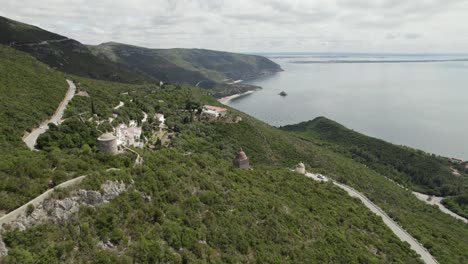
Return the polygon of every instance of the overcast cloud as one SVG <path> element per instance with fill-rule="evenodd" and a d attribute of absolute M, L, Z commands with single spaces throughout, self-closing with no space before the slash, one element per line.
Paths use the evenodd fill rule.
<path fill-rule="evenodd" d="M 291 51 L 340 52 L 401 52 L 468 53 L 468 0 L 283 0 L 92 0 L 0 0 L 0 15 L 13 19 L 32 24 L 88 44 L 97 44 L 109 41 L 113 41 L 155 48 L 202 48 L 243 52 Z"/>

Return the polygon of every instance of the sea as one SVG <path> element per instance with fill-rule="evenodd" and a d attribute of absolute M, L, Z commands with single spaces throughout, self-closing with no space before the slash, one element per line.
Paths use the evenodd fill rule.
<path fill-rule="evenodd" d="M 228 105 L 247 113 L 274 126 L 283 126 L 313 119 L 320 116 L 324 116 L 340 123 L 353 130 L 400 145 L 405 145 L 439 155 L 468 160 L 468 55 L 464 54 L 362 54 L 340 53 L 335 54 L 323 53 L 270 53 L 261 55 L 267 57 L 280 65 L 285 71 L 249 81 L 245 83 L 261 86 L 262 90 L 228 101 Z M 288 96 L 279 96 L 282 91 L 286 92 Z"/>

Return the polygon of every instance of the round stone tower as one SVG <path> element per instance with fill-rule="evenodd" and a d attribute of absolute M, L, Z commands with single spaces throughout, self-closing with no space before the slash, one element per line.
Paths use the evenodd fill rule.
<path fill-rule="evenodd" d="M 104 133 L 106 134 L 102 134 L 97 140 L 97 145 L 100 151 L 104 153 L 108 153 L 114 155 L 118 153 L 117 144 L 117 138 L 111 133 Z"/>
<path fill-rule="evenodd" d="M 305 166 L 302 162 L 301 162 L 297 164 L 295 170 L 297 173 L 304 174 L 306 173 Z"/>
<path fill-rule="evenodd" d="M 234 166 L 235 166 L 239 168 L 248 169 L 249 167 L 249 160 L 242 148 L 236 153 L 236 157 L 235 157 L 233 162 Z"/>

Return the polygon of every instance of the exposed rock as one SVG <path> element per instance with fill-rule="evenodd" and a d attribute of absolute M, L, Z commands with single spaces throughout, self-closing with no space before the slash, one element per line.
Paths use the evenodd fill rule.
<path fill-rule="evenodd" d="M 2 237 L 0 237 L 0 257 L 5 256 L 8 254 L 8 248 L 7 250 L 6 246 L 3 241 Z"/>
<path fill-rule="evenodd" d="M 101 193 L 96 191 L 92 191 L 80 190 L 79 195 L 80 193 L 80 197 L 82 197 L 84 203 L 90 205 L 94 205 L 103 203 L 103 199 Z"/>
<path fill-rule="evenodd" d="M 110 201 L 129 188 L 124 183 L 113 181 L 107 181 L 101 186 L 102 192 L 81 189 L 76 191 L 71 192 L 70 196 L 61 200 L 47 199 L 37 205 L 32 213 L 28 215 L 22 215 L 8 224 L 0 228 L 0 232 L 4 231 L 4 228 L 8 227 L 8 229 L 17 229 L 22 231 L 28 228 L 41 223 L 50 222 L 60 224 L 71 218 L 70 217 L 75 213 L 79 211 L 81 206 L 94 206 L 105 203 Z M 0 236 L 0 256 L 7 255 L 7 249 Z M 106 244 L 107 248 L 113 246 L 112 244 Z"/>
<path fill-rule="evenodd" d="M 117 196 L 121 194 L 123 192 L 127 190 L 126 184 L 113 181 L 106 181 L 101 187 L 103 191 L 103 198 L 104 202 L 108 202 L 113 199 Z"/>
<path fill-rule="evenodd" d="M 9 226 L 14 229 L 24 230 L 29 227 L 45 222 L 62 223 L 68 220 L 72 215 L 80 210 L 80 206 L 84 205 L 87 206 L 95 206 L 104 203 L 109 202 L 129 188 L 124 183 L 108 181 L 101 186 L 102 190 L 102 195 L 99 191 L 86 190 L 80 189 L 71 193 L 69 197 L 61 200 L 47 199 L 40 204 L 36 206 L 35 210 L 29 215 L 22 215 L 10 223 Z"/>

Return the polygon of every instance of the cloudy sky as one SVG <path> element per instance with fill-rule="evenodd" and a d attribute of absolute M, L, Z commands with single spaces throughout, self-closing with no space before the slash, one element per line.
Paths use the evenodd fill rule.
<path fill-rule="evenodd" d="M 195 48 L 203 48 L 243 52 L 301 51 L 328 52 L 399 52 L 468 53 L 468 0 L 67 0 L 0 0 L 0 15 L 34 25 L 75 39 L 87 44 L 97 44 L 109 41 L 113 41 L 155 48 L 170 48 L 174 47 Z"/>

